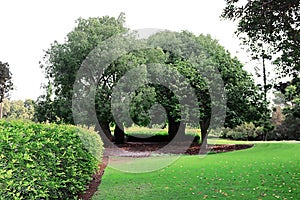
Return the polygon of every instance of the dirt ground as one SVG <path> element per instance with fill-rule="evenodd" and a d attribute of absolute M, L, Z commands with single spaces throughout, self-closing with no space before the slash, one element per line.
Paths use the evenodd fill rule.
<path fill-rule="evenodd" d="M 79 199 L 85 200 L 89 200 L 97 190 L 101 182 L 101 179 L 103 175 L 109 159 L 109 156 L 132 157 L 149 157 L 153 152 L 162 154 L 166 153 L 179 154 L 192 155 L 196 155 L 210 153 L 220 153 L 250 148 L 254 145 L 250 144 L 244 144 L 208 145 L 205 150 L 200 148 L 202 147 L 198 144 L 193 144 L 188 148 L 183 148 L 179 145 L 170 147 L 164 150 L 165 143 L 138 143 L 136 142 L 134 143 L 129 142 L 124 144 L 118 145 L 119 148 L 105 148 L 103 160 L 102 164 L 99 165 L 99 169 L 96 174 L 93 175 L 90 183 L 87 188 L 89 188 L 82 194 L 78 195 Z"/>

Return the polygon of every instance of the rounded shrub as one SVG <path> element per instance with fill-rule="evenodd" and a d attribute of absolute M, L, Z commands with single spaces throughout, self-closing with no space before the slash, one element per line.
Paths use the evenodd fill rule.
<path fill-rule="evenodd" d="M 264 127 L 256 126 L 251 122 L 249 123 L 244 123 L 232 129 L 228 128 L 223 128 L 220 133 L 220 137 L 225 138 L 227 138 L 235 140 L 255 140 L 262 136 L 264 131 L 263 128 Z"/>
<path fill-rule="evenodd" d="M 42 124 L 24 121 L 0 121 L 0 199 L 76 199 L 78 194 L 84 191 L 91 178 L 93 173 L 97 170 L 98 165 L 101 161 L 103 145 L 101 140 L 98 134 L 92 131 L 74 126 L 68 125 Z"/>

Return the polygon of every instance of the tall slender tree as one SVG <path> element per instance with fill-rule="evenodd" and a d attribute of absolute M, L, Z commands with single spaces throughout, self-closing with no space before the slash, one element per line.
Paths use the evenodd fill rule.
<path fill-rule="evenodd" d="M 289 74 L 297 76 L 299 75 L 300 65 L 300 33 L 299 35 L 300 27 L 300 0 L 251 0 L 247 1 L 237 0 L 226 0 L 226 6 L 223 11 L 222 17 L 231 20 L 238 22 L 237 32 L 245 44 L 249 45 L 254 52 L 258 49 L 255 44 L 262 44 L 267 45 L 271 48 L 270 52 L 272 56 L 277 57 L 275 62 L 280 68 L 284 75 Z"/>
<path fill-rule="evenodd" d="M 246 1 L 238 0 L 226 0 L 226 6 L 223 11 L 222 17 L 231 20 L 238 22 L 237 32 L 242 40 L 244 44 L 248 45 L 252 51 L 261 57 L 263 61 L 272 57 L 274 58 L 273 64 L 276 64 L 278 78 L 292 78 L 293 80 L 287 83 L 286 80 L 279 82 L 276 86 L 281 92 L 286 93 L 286 86 L 293 82 L 295 91 L 299 90 L 299 84 L 295 84 L 298 82 L 300 74 L 300 0 L 250 0 Z M 296 106 L 294 105 L 292 110 L 300 106 L 297 95 L 293 95 Z M 264 75 L 264 90 L 266 91 L 268 84 Z M 270 47 L 267 54 L 264 48 L 266 46 Z M 297 109 L 291 112 L 297 112 Z M 265 70 L 264 63 L 263 66 Z"/>
<path fill-rule="evenodd" d="M 0 60 L 0 118 L 4 117 L 3 116 L 3 102 L 4 98 L 8 96 L 9 92 L 13 87 L 12 79 L 12 75 L 9 68 L 9 64 L 7 63 L 2 63 Z"/>

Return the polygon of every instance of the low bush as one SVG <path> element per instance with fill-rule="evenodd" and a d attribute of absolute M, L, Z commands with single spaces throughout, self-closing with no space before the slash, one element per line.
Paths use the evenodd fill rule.
<path fill-rule="evenodd" d="M 300 99 L 298 103 L 297 100 L 293 103 L 293 107 L 288 106 L 284 107 L 282 111 L 281 106 L 277 106 L 273 109 L 272 118 L 272 122 L 275 127 L 274 128 L 267 136 L 268 141 L 269 140 L 300 140 Z"/>
<path fill-rule="evenodd" d="M 234 128 L 233 129 L 227 128 L 222 129 L 221 134 L 220 132 L 220 137 L 225 138 L 227 138 L 235 140 L 257 140 L 257 139 L 262 137 L 263 133 L 264 132 L 263 127 L 257 127 L 252 123 L 245 123 L 241 125 Z"/>
<path fill-rule="evenodd" d="M 87 185 L 101 160 L 102 152 L 102 143 L 100 138 L 97 133 L 89 130 L 69 125 L 39 124 L 31 122 L 13 121 L 0 121 L 0 193 L 1 199 L 77 199 L 77 194 L 85 190 Z"/>
<path fill-rule="evenodd" d="M 273 140 L 300 140 L 300 118 L 296 117 L 290 113 L 289 112 L 286 116 L 284 121 L 279 125 L 268 135 L 268 139 Z"/>

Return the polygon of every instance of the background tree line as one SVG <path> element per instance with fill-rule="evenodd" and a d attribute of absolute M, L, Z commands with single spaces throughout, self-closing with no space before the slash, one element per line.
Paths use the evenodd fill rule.
<path fill-rule="evenodd" d="M 4 99 L 3 102 L 3 118 L 10 119 L 25 119 L 34 121 L 35 119 L 34 114 L 35 116 L 35 104 L 34 100 L 28 99 L 24 100 L 26 101 L 18 100 L 14 100 Z"/>

